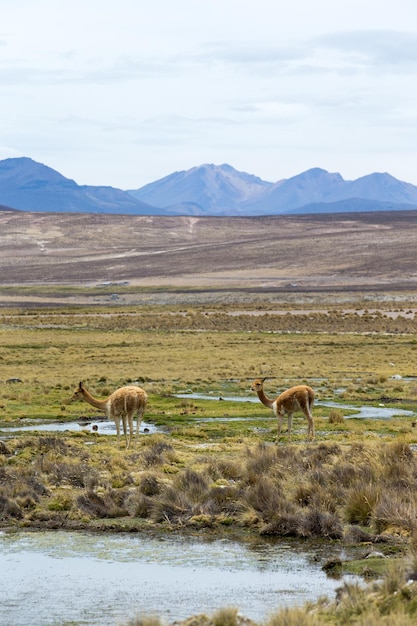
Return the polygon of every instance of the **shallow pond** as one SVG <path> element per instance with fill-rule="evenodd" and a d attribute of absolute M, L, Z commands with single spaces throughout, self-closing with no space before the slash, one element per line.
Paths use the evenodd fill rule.
<path fill-rule="evenodd" d="M 101 416 L 92 421 L 54 422 L 41 423 L 36 421 L 12 427 L 4 426 L 0 428 L 0 432 L 4 438 L 15 432 L 35 431 L 46 432 L 84 431 L 106 435 L 116 435 L 116 428 L 114 422 L 105 420 Z M 359 407 L 352 405 L 329 401 L 316 402 L 316 406 L 324 406 L 355 411 L 355 413 L 345 416 L 345 419 L 353 418 L 360 419 L 389 419 L 395 416 L 410 417 L 414 415 L 412 411 L 382 406 L 363 406 Z M 183 399 L 200 399 L 209 400 L 258 403 L 259 399 L 252 397 L 219 397 L 191 392 L 189 393 L 176 394 L 176 397 Z M 143 421 L 140 427 L 140 434 L 165 432 L 165 429 Z M 240 421 L 252 418 L 228 417 L 200 419 L 197 421 Z M 271 419 L 272 413 L 265 413 L 265 419 Z"/>
<path fill-rule="evenodd" d="M 355 411 L 355 413 L 350 415 L 346 415 L 345 418 L 376 419 L 389 419 L 396 416 L 410 417 L 414 415 L 413 411 L 395 408 L 391 408 L 383 406 L 357 406 L 330 401 L 316 401 L 315 406 L 331 407 Z M 225 401 L 259 403 L 259 399 L 253 396 L 237 397 L 218 397 L 210 395 L 191 393 L 176 394 L 176 397 L 186 399 L 186 398 Z"/>
<path fill-rule="evenodd" d="M 42 432 L 63 432 L 67 431 L 76 432 L 84 431 L 89 432 L 95 432 L 104 435 L 116 435 L 116 427 L 114 422 L 105 420 L 101 416 L 95 420 L 66 422 L 44 422 L 30 421 L 30 423 L 12 427 L 4 426 L 0 428 L 0 432 L 4 435 L 8 433 L 37 431 Z M 140 428 L 140 434 L 147 433 L 153 433 L 162 431 L 155 426 L 155 425 L 142 421 Z M 121 431 L 121 438 L 123 438 L 123 434 Z M 135 433 L 136 431 L 136 422 L 135 424 Z"/>
<path fill-rule="evenodd" d="M 222 607 L 237 607 L 245 616 L 258 621 L 264 620 L 279 607 L 302 604 L 323 595 L 333 598 L 335 589 L 343 583 L 326 577 L 321 567 L 326 558 L 334 555 L 322 546 L 301 551 L 296 543 L 257 540 L 248 544 L 225 540 L 208 541 L 199 537 L 187 538 L 175 536 L 152 538 L 135 535 L 109 535 L 59 531 L 0 533 L 0 623 L 9 626 L 47 626 L 69 624 L 112 626 L 125 623 L 136 616 L 157 615 L 170 622 L 204 612 L 210 614 Z"/>

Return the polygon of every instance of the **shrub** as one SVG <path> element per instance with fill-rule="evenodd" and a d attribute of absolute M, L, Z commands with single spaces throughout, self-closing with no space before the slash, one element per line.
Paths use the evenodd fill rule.
<path fill-rule="evenodd" d="M 331 476 L 331 480 L 340 486 L 345 487 L 351 486 L 357 475 L 357 469 L 353 463 L 342 462 L 334 466 Z"/>
<path fill-rule="evenodd" d="M 313 538 L 318 538 L 341 539 L 343 536 L 343 526 L 339 518 L 333 514 L 313 509 L 305 513 L 300 522 L 299 529 L 300 535 Z"/>
<path fill-rule="evenodd" d="M 207 467 L 207 471 L 209 475 L 214 481 L 220 478 L 231 479 L 235 480 L 243 476 L 243 470 L 244 472 L 241 462 L 230 459 L 219 459 L 209 463 Z"/>
<path fill-rule="evenodd" d="M 126 507 L 130 516 L 132 517 L 136 517 L 145 519 L 150 517 L 152 508 L 153 501 L 152 498 L 138 491 L 136 491 L 129 495 L 125 502 Z"/>
<path fill-rule="evenodd" d="M 170 459 L 174 453 L 173 447 L 169 444 L 162 441 L 157 441 L 144 451 L 142 458 L 144 466 L 147 467 L 162 465 Z"/>
<path fill-rule="evenodd" d="M 283 509 L 272 516 L 268 523 L 263 526 L 260 531 L 260 535 L 287 537 L 296 537 L 300 536 L 299 527 L 300 517 L 298 512 L 295 507 L 287 504 L 287 510 Z"/>
<path fill-rule="evenodd" d="M 365 525 L 369 525 L 380 496 L 379 490 L 374 483 L 360 484 L 362 483 L 356 482 L 348 492 L 346 496 L 345 515 L 345 519 L 350 523 Z"/>
<path fill-rule="evenodd" d="M 384 493 L 375 509 L 373 516 L 373 521 L 376 531 L 380 533 L 392 527 L 396 528 L 407 533 L 413 533 L 417 528 L 417 510 L 416 503 L 407 499 L 395 490 Z"/>
<path fill-rule="evenodd" d="M 151 518 L 156 522 L 162 522 L 166 521 L 171 522 L 177 522 L 193 516 L 192 505 L 188 497 L 185 493 L 178 490 L 175 486 L 167 485 L 164 488 L 159 497 L 152 503 Z"/>
<path fill-rule="evenodd" d="M 12 518 L 19 519 L 23 517 L 22 511 L 19 505 L 12 499 L 5 497 L 0 494 L 0 520 L 6 520 Z"/>
<path fill-rule="evenodd" d="M 277 462 L 277 454 L 276 447 L 262 443 L 253 451 L 248 449 L 248 458 L 246 464 L 246 468 L 248 480 L 249 483 L 256 481 L 259 476 L 270 471 L 271 467 Z"/>
<path fill-rule="evenodd" d="M 112 518 L 125 516 L 129 513 L 124 506 L 120 506 L 120 503 L 115 501 L 115 498 L 122 498 L 121 494 L 117 494 L 111 491 L 101 496 L 92 491 L 87 491 L 86 493 L 79 496 L 76 502 L 78 507 L 83 511 L 92 517 L 105 518 Z"/>
<path fill-rule="evenodd" d="M 247 488 L 245 496 L 244 495 L 246 503 L 267 518 L 273 514 L 273 512 L 277 510 L 285 499 L 279 486 L 266 476 L 260 476 L 256 481 Z"/>
<path fill-rule="evenodd" d="M 141 493 L 147 496 L 152 496 L 157 495 L 160 491 L 161 487 L 157 477 L 151 474 L 146 474 L 141 477 L 139 488 Z"/>

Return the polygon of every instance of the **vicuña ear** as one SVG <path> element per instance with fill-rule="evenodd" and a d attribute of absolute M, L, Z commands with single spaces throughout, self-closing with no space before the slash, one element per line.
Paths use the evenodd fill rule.
<path fill-rule="evenodd" d="M 264 382 L 267 380 L 267 377 L 265 377 L 261 379 L 263 383 Z"/>
<path fill-rule="evenodd" d="M 79 382 L 79 389 L 82 390 L 83 388 L 83 383 L 81 382 Z"/>

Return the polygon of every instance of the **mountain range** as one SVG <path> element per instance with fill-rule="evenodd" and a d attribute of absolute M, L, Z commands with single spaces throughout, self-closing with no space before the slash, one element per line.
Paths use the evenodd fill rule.
<path fill-rule="evenodd" d="M 417 210 L 417 186 L 399 180 L 387 173 L 373 173 L 351 181 L 344 180 L 340 173 L 332 173 L 320 168 L 312 168 L 293 177 L 272 182 L 265 181 L 254 175 L 238 171 L 227 164 L 220 165 L 206 164 L 177 172 L 137 189 L 123 190 L 108 186 L 96 186 L 80 185 L 49 167 L 26 157 L 0 160 L 0 205 L 23 211 L 54 212 L 103 213 L 137 215 L 257 216 L 264 215 L 412 210 Z"/>

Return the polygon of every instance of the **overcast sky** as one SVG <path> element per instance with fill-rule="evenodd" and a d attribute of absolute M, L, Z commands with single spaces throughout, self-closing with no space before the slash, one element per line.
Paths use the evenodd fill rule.
<path fill-rule="evenodd" d="M 137 0 L 0 0 L 0 159 L 26 156 L 49 166 L 80 184 L 107 185 L 132 190 L 170 174 L 206 163 L 224 164 L 274 182 L 317 166 L 342 175 L 347 181 L 377 171 L 417 185 L 417 0 L 401 0 Z"/>

